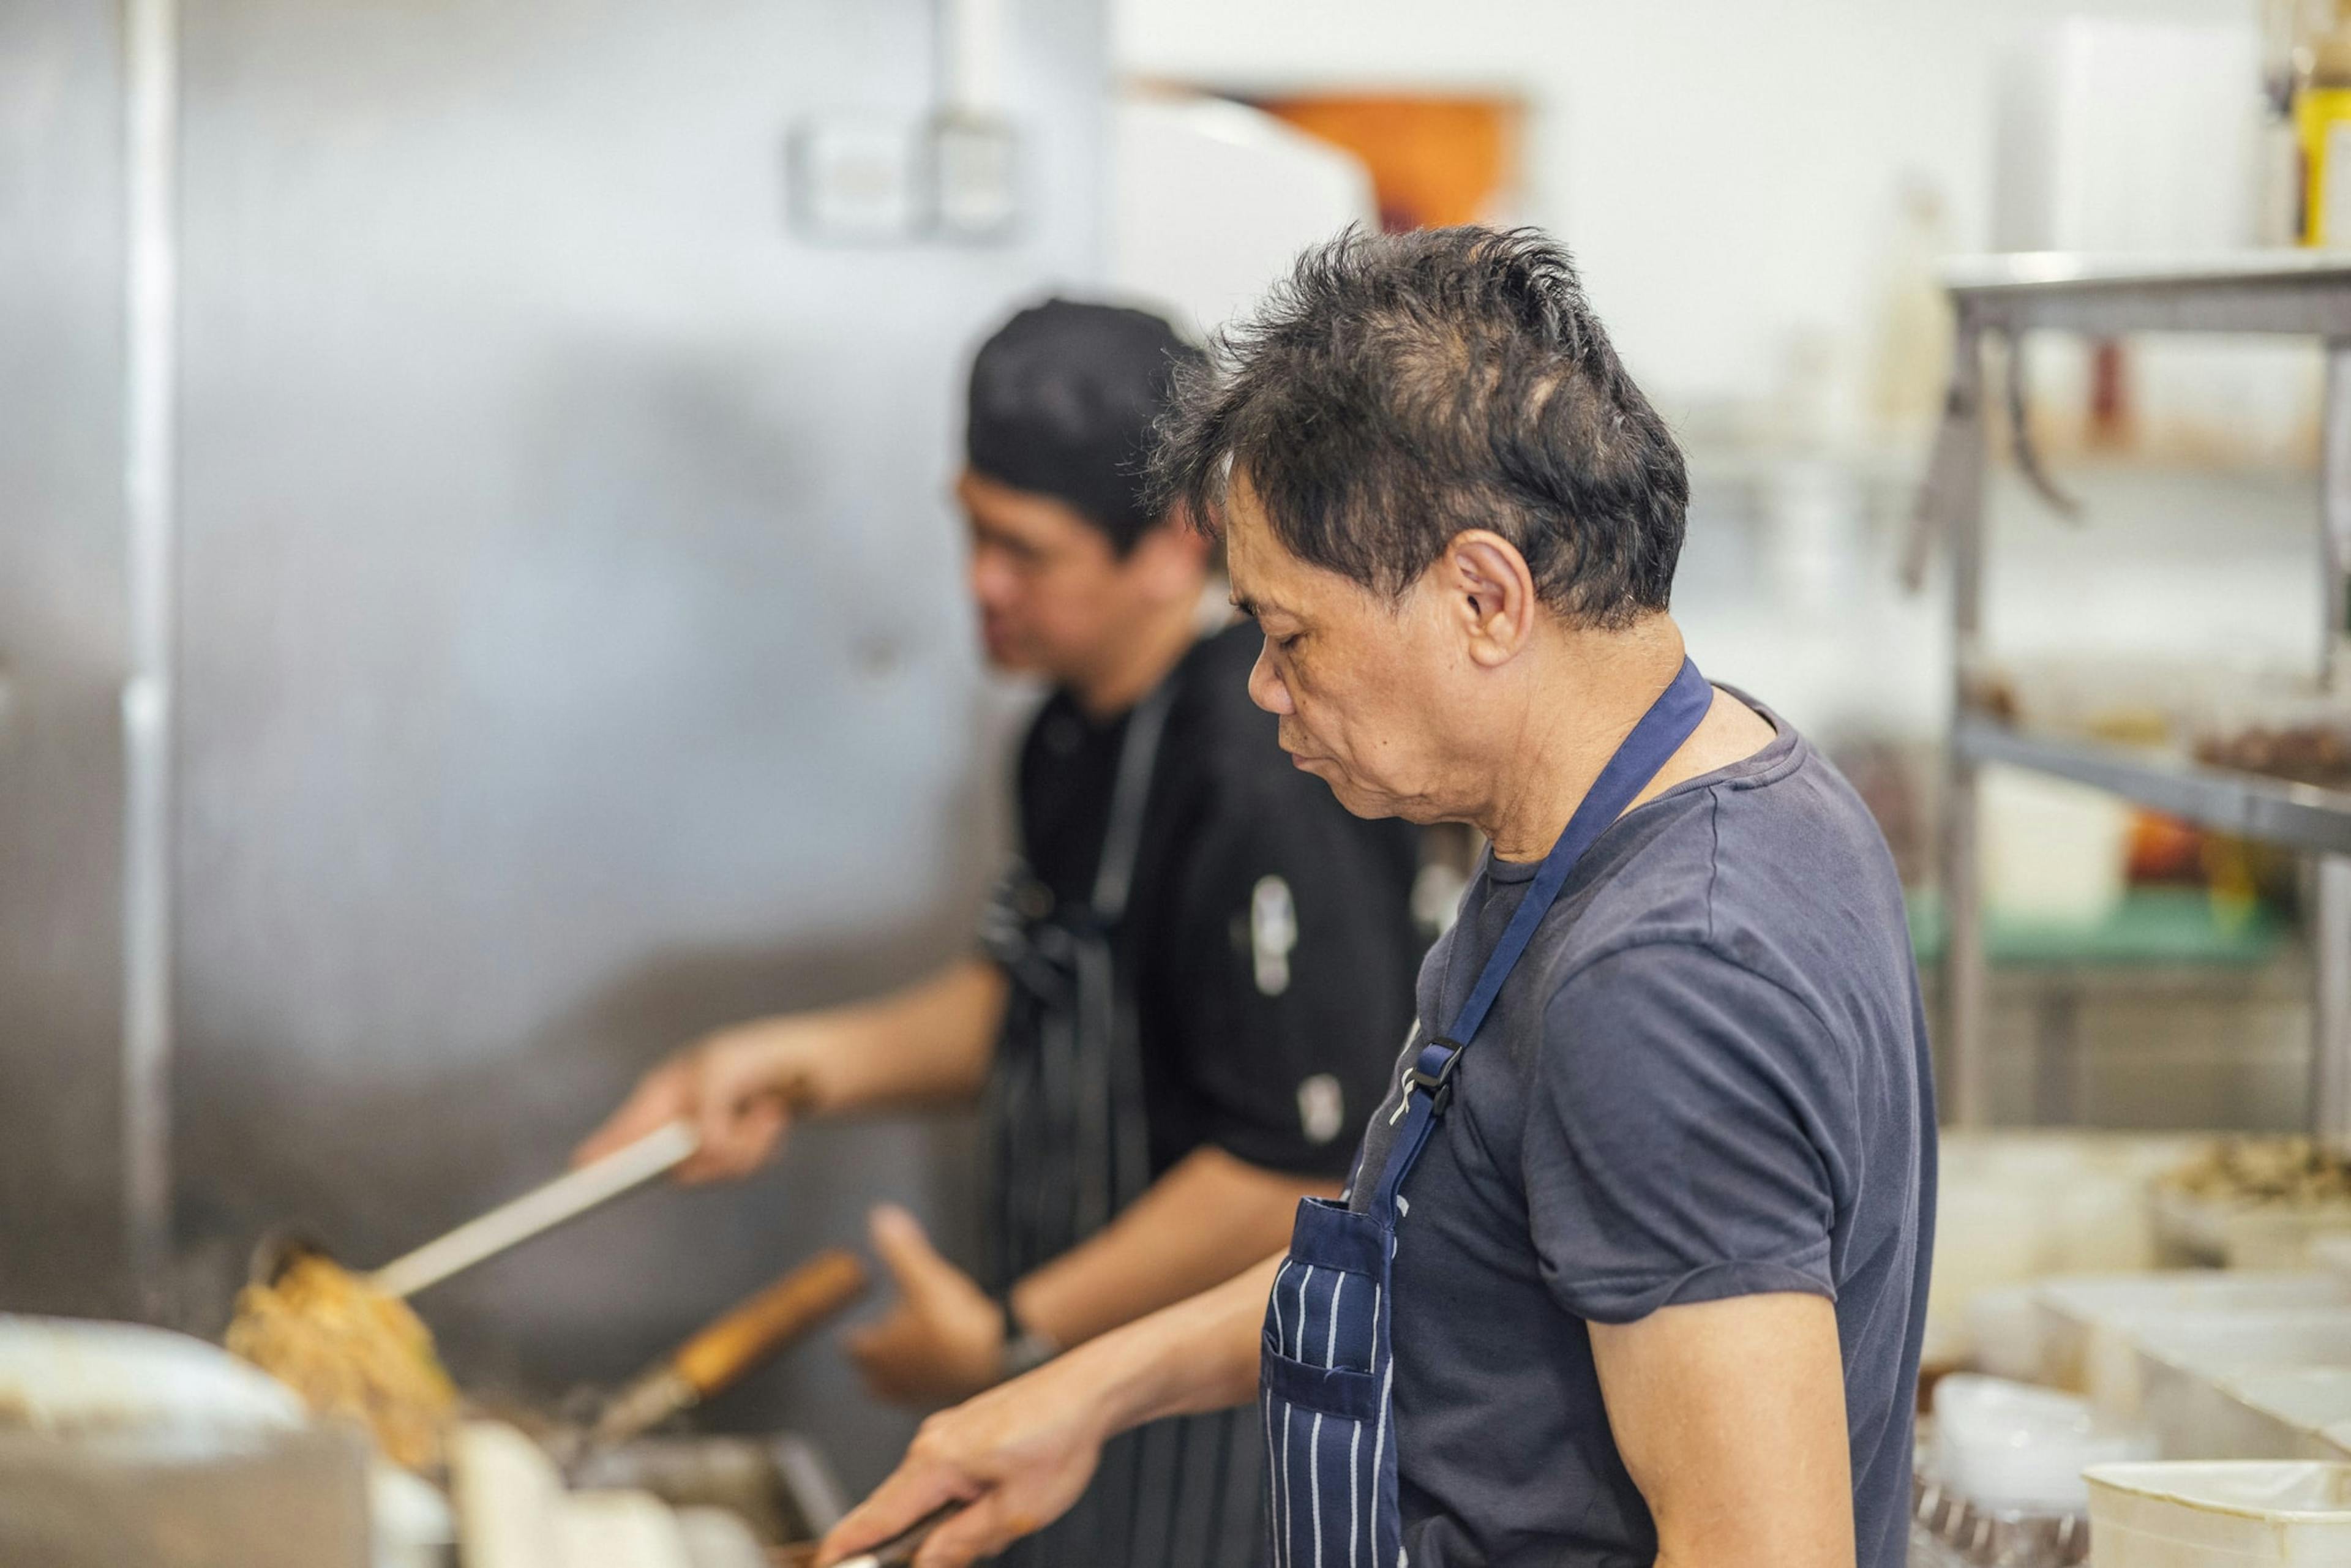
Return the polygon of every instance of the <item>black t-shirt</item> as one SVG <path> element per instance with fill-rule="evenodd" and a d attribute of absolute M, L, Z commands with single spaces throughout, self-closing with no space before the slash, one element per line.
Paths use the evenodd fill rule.
<path fill-rule="evenodd" d="M 1529 1564 L 1647 1568 L 1657 1552 L 1654 1523 L 1614 1444 L 1594 1370 L 1586 1322 L 1628 1323 L 1668 1305 L 1779 1291 L 1816 1293 L 1834 1302 L 1844 1370 L 1861 1568 L 1900 1568 L 1907 1549 L 1915 1388 L 1931 1250 L 1936 1148 L 1929 1060 L 1900 888 L 1882 836 L 1850 787 L 1792 728 L 1775 718 L 1779 737 L 1753 758 L 1668 791 L 1611 826 L 1575 869 L 1458 1066 L 1454 1099 L 1405 1185 L 1394 1266 L 1395 1405 L 1405 1544 L 1415 1568 Z M 1449 1026 L 1537 868 L 1489 860 L 1421 970 L 1421 1029 Z M 1374 1114 L 1353 1193 L 1361 1205 L 1395 1135 L 1385 1106 Z"/>
<path fill-rule="evenodd" d="M 1409 913 L 1418 835 L 1401 821 L 1364 821 L 1348 814 L 1321 780 L 1298 771 L 1276 745 L 1276 720 L 1249 701 L 1246 682 L 1260 642 L 1255 628 L 1241 623 L 1198 643 L 1180 663 L 1152 779 L 1116 966 L 1135 1003 L 1154 1177 L 1205 1143 L 1260 1166 L 1304 1175 L 1342 1176 L 1412 1017 L 1412 977 L 1422 949 Z M 1065 692 L 1050 698 L 1030 727 L 1018 765 L 1021 848 L 1033 875 L 1060 901 L 1086 898 L 1093 885 L 1127 717 L 1095 724 Z"/>

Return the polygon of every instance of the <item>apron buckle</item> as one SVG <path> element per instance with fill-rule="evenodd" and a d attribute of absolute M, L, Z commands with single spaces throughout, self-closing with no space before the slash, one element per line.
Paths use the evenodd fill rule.
<path fill-rule="evenodd" d="M 1397 1110 L 1390 1117 L 1390 1125 L 1401 1121 L 1410 1109 L 1412 1093 L 1416 1087 L 1431 1094 L 1431 1114 L 1441 1115 L 1447 1108 L 1452 1092 L 1454 1073 L 1466 1051 L 1459 1043 L 1439 1037 L 1431 1045 L 1447 1048 L 1447 1053 L 1436 1073 L 1426 1072 L 1416 1065 L 1407 1068 L 1402 1076 L 1401 1084 L 1403 1092 Z"/>

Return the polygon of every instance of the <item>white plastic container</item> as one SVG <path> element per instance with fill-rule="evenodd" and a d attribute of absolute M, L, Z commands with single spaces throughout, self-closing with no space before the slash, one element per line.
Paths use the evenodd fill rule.
<path fill-rule="evenodd" d="M 2010 917 L 2071 926 L 2093 926 L 2111 915 L 2123 895 L 2131 808 L 2111 794 L 2085 786 L 2004 768 L 1985 771 L 1981 786 L 1980 862 L 1987 906 Z"/>
<path fill-rule="evenodd" d="M 1933 1473 L 1944 1488 L 1989 1513 L 2077 1514 L 2085 1507 L 2083 1470 L 2093 1464 L 2149 1457 L 2149 1448 L 2141 1436 L 2101 1427 L 2089 1406 L 2078 1397 L 1999 1378 L 1960 1374 L 1938 1381 L 1933 1396 Z"/>
<path fill-rule="evenodd" d="M 765 1555 L 741 1521 L 712 1510 L 674 1510 L 649 1492 L 632 1488 L 569 1491 L 549 1457 L 522 1432 L 500 1423 L 476 1421 L 463 1425 L 450 1447 L 451 1474 L 462 1526 L 463 1559 L 469 1568 L 710 1568 L 762 1563 Z"/>
<path fill-rule="evenodd" d="M 2351 1305 L 2351 1279 L 2325 1270 L 2256 1274 L 2193 1270 L 2147 1273 L 2070 1276 L 2043 1281 L 2036 1288 L 2035 1380 L 2088 1396 L 2100 1410 L 2116 1418 L 2132 1418 L 2137 1414 L 2137 1353 L 2131 1333 L 2143 1324 L 2183 1316 Z"/>
<path fill-rule="evenodd" d="M 2153 1177 L 2190 1157 L 2210 1140 L 2189 1134 L 2133 1134 L 2049 1129 L 1947 1134 L 1940 1145 L 1937 1219 L 1926 1364 L 1947 1369 L 1964 1364 L 1981 1354 L 1970 1326 L 1971 1302 L 1980 1293 L 2051 1276 L 2094 1271 L 2145 1270 L 2155 1266 L 2156 1244 L 2147 1191 Z"/>
<path fill-rule="evenodd" d="M 2164 1458 L 2213 1458 L 2216 1437 L 2240 1414 L 2236 1403 L 2224 1390 L 2252 1375 L 2277 1368 L 2351 1367 L 2351 1307 L 2179 1315 L 2146 1320 L 2132 1331 L 2137 1347 L 2138 1418 L 2156 1434 Z"/>
<path fill-rule="evenodd" d="M 2026 1384 L 2043 1382 L 2040 1369 L 2043 1359 L 2037 1286 L 2021 1283 L 1979 1291 L 1968 1303 L 1965 1319 L 1976 1370 L 1991 1377 Z"/>
<path fill-rule="evenodd" d="M 2099 1465 L 2087 1471 L 2093 1568 L 2351 1568 L 2351 1465 L 2323 1463 L 2158 1463 Z"/>
<path fill-rule="evenodd" d="M 2214 1386 L 2224 1416 L 2200 1442 L 2210 1458 L 2340 1459 L 2343 1451 L 2325 1436 L 2328 1429 L 2351 1421 L 2351 1367 L 2284 1367 L 2242 1374 L 2219 1381 Z"/>

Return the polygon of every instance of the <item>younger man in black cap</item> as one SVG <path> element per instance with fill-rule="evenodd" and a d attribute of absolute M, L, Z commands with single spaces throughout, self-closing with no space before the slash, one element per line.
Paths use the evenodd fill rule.
<path fill-rule="evenodd" d="M 1279 1248 L 1301 1195 L 1334 1192 L 1412 1015 L 1411 829 L 1354 819 L 1276 747 L 1275 723 L 1246 694 L 1260 638 L 1248 624 L 1201 635 L 1210 547 L 1180 519 L 1154 515 L 1140 499 L 1143 461 L 1177 362 L 1195 354 L 1163 320 L 1142 312 L 1056 300 L 1020 313 L 983 347 L 972 370 L 967 466 L 956 487 L 971 531 L 970 586 L 989 661 L 1054 683 L 1019 758 L 1019 861 L 987 919 L 984 949 L 901 993 L 844 1009 L 757 1020 L 706 1038 L 655 1069 L 580 1152 L 588 1157 L 683 1114 L 702 1131 L 690 1178 L 741 1176 L 773 1152 L 791 1117 L 984 1094 L 990 1116 L 992 1230 L 980 1281 L 945 1260 L 903 1210 L 877 1209 L 872 1238 L 902 1291 L 894 1312 L 852 1343 L 876 1392 L 911 1401 L 953 1400 L 1228 1277 Z M 1249 1563 L 1261 1552 L 1256 1422 L 1238 1410 L 1149 1426 L 1110 1448 L 1084 1502 L 1006 1562 L 1178 1568 Z"/>

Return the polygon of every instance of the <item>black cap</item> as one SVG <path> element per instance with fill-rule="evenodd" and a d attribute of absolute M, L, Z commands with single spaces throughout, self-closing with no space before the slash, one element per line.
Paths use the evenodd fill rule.
<path fill-rule="evenodd" d="M 971 369 L 966 455 L 973 471 L 1004 485 L 1059 498 L 1099 526 L 1122 555 L 1157 519 L 1144 501 L 1144 469 L 1156 421 L 1168 402 L 1176 364 L 1201 357 L 1165 319 L 1146 311 L 1055 298 L 1019 313 L 982 346 Z"/>

